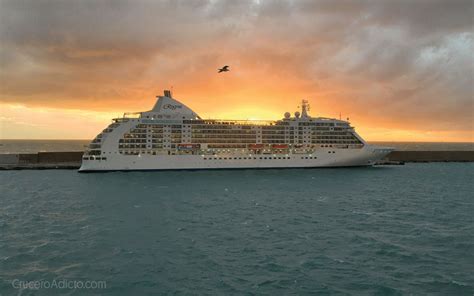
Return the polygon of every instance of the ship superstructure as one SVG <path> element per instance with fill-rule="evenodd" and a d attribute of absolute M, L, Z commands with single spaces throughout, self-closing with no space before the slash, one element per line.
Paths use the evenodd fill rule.
<path fill-rule="evenodd" d="M 135 113 L 125 113 L 123 117 L 117 118 L 90 143 L 84 154 L 80 171 L 139 170 L 202 169 L 322 167 L 355 166 L 366 166 L 371 165 L 391 152 L 391 148 L 375 147 L 367 144 L 355 131 L 348 121 L 320 117 L 314 118 L 309 115 L 309 103 L 303 100 L 301 106 L 301 112 L 295 112 L 294 117 L 287 111 L 283 119 L 275 121 L 254 121 L 203 119 L 188 107 L 172 97 L 171 91 L 165 91 L 163 96 L 158 96 L 156 104 L 150 111 Z"/>

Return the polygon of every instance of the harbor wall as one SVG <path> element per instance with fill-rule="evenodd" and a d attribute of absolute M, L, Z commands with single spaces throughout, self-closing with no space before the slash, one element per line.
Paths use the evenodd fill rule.
<path fill-rule="evenodd" d="M 9 159 L 11 155 L 16 155 L 18 160 L 18 164 L 25 164 L 48 163 L 57 163 L 72 162 L 76 162 L 80 163 L 82 158 L 83 152 L 37 152 L 39 153 L 17 154 L 0 154 L 0 164 L 3 163 L 3 159 Z"/>
<path fill-rule="evenodd" d="M 0 169 L 76 169 L 80 167 L 82 159 L 83 152 L 40 152 L 36 153 L 7 154 L 0 154 Z"/>
<path fill-rule="evenodd" d="M 38 152 L 40 153 L 16 154 L 0 154 L 0 169 L 62 169 L 66 168 L 71 169 L 76 169 L 80 167 L 82 159 L 83 152 Z M 393 151 L 379 164 L 402 164 L 406 162 L 474 162 L 474 151 Z"/>
<path fill-rule="evenodd" d="M 474 162 L 474 151 L 393 151 L 385 158 L 389 161 L 414 162 Z"/>

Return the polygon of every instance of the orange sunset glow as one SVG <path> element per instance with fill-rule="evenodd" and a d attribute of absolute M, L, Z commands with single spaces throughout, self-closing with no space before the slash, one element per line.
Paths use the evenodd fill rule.
<path fill-rule="evenodd" d="M 349 119 L 358 132 L 368 141 L 435 141 L 474 142 L 474 36 L 472 18 L 473 2 L 456 0 L 451 2 L 445 1 L 206 1 L 106 1 L 86 2 L 44 1 L 0 1 L 0 139 L 91 139 L 115 117 L 119 117 L 125 112 L 150 110 L 161 90 L 173 88 L 173 95 L 204 118 L 243 119 L 280 119 L 286 111 L 295 112 L 302 98 L 311 103 L 311 115 Z M 231 71 L 218 74 L 216 69 L 229 64 Z"/>

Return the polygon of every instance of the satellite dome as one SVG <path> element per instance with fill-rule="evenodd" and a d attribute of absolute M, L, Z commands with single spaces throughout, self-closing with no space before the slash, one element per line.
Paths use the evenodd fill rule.
<path fill-rule="evenodd" d="M 300 112 L 297 111 L 294 113 L 296 118 L 299 118 L 300 116 Z"/>
<path fill-rule="evenodd" d="M 290 112 L 285 112 L 284 117 L 286 118 L 284 119 L 289 119 L 291 115 Z"/>

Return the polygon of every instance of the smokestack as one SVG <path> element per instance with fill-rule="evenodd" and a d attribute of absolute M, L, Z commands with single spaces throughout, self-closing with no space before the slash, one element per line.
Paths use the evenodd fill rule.
<path fill-rule="evenodd" d="M 164 96 L 167 97 L 172 98 L 172 95 L 170 90 L 164 90 Z"/>

